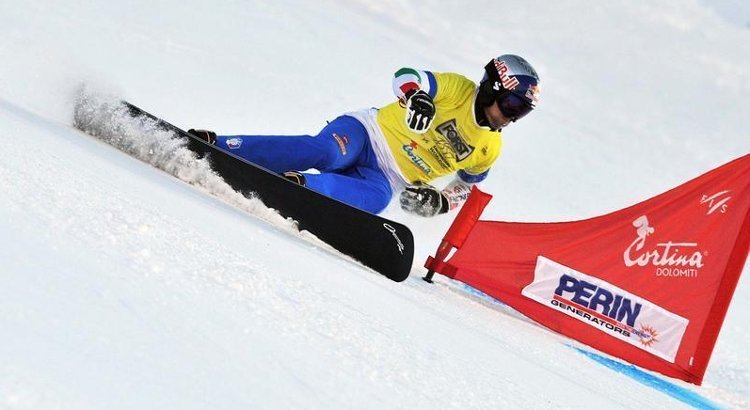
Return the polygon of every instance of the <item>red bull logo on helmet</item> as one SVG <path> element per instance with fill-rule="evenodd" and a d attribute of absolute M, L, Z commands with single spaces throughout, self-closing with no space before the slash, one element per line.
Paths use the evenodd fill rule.
<path fill-rule="evenodd" d="M 601 332 L 601 338 L 613 337 L 632 345 L 673 363 L 689 321 L 637 295 L 591 275 L 580 272 L 541 256 L 538 256 L 533 282 L 523 288 L 522 295 L 542 304 L 547 307 L 574 320 L 580 321 L 591 327 L 593 332 Z"/>
<path fill-rule="evenodd" d="M 509 69 L 505 61 L 495 59 L 494 64 L 503 87 L 507 90 L 511 91 L 515 89 L 520 83 L 518 79 L 514 76 L 508 73 Z"/>

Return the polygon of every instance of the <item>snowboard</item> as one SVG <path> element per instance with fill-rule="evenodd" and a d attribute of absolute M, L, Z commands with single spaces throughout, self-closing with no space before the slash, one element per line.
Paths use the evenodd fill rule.
<path fill-rule="evenodd" d="M 178 137 L 186 140 L 188 148 L 199 156 L 207 158 L 213 170 L 225 180 L 232 188 L 246 196 L 258 198 L 267 206 L 283 216 L 297 221 L 300 230 L 306 230 L 342 253 L 394 281 L 401 282 L 407 278 L 411 269 L 414 251 L 414 238 L 408 227 L 399 223 L 359 209 L 296 184 L 275 173 L 224 150 L 215 147 L 160 118 L 124 100 L 123 103 L 132 117 L 143 117 L 154 122 L 158 127 L 174 133 Z"/>

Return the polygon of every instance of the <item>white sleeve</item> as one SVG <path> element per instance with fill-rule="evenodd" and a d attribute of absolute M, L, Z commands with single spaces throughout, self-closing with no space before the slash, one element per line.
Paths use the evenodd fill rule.
<path fill-rule="evenodd" d="M 437 90 L 436 81 L 434 76 L 431 72 L 427 71 L 404 67 L 398 70 L 394 75 L 392 82 L 392 87 L 394 94 L 399 100 L 404 101 L 406 92 L 415 89 L 419 89 L 424 91 L 434 98 Z"/>
<path fill-rule="evenodd" d="M 449 210 L 455 209 L 462 205 L 468 198 L 471 191 L 471 186 L 475 184 L 465 182 L 457 177 L 440 192 L 448 199 L 449 206 Z"/>

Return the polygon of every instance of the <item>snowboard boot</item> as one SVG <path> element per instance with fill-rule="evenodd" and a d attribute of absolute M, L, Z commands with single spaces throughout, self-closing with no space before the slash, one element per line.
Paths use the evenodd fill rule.
<path fill-rule="evenodd" d="M 290 180 L 290 181 L 302 186 L 306 186 L 306 179 L 304 174 L 294 171 L 288 171 L 281 174 L 285 179 Z"/>
<path fill-rule="evenodd" d="M 206 142 L 211 145 L 215 145 L 216 139 L 217 134 L 213 131 L 201 129 L 188 129 L 188 133 Z"/>

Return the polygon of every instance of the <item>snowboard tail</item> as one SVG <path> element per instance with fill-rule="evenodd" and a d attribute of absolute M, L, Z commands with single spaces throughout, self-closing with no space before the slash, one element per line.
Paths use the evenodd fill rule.
<path fill-rule="evenodd" d="M 307 230 L 334 248 L 394 281 L 401 282 L 407 278 L 411 269 L 414 251 L 414 240 L 411 231 L 404 225 L 356 208 L 292 182 L 264 168 L 235 155 L 211 145 L 179 128 L 128 102 L 123 101 L 131 116 L 148 118 L 161 128 L 171 131 L 178 137 L 187 140 L 189 149 L 200 156 L 207 157 L 213 169 L 234 189 L 245 195 L 259 198 L 265 205 L 278 211 L 282 216 L 294 219 L 302 230 Z"/>

